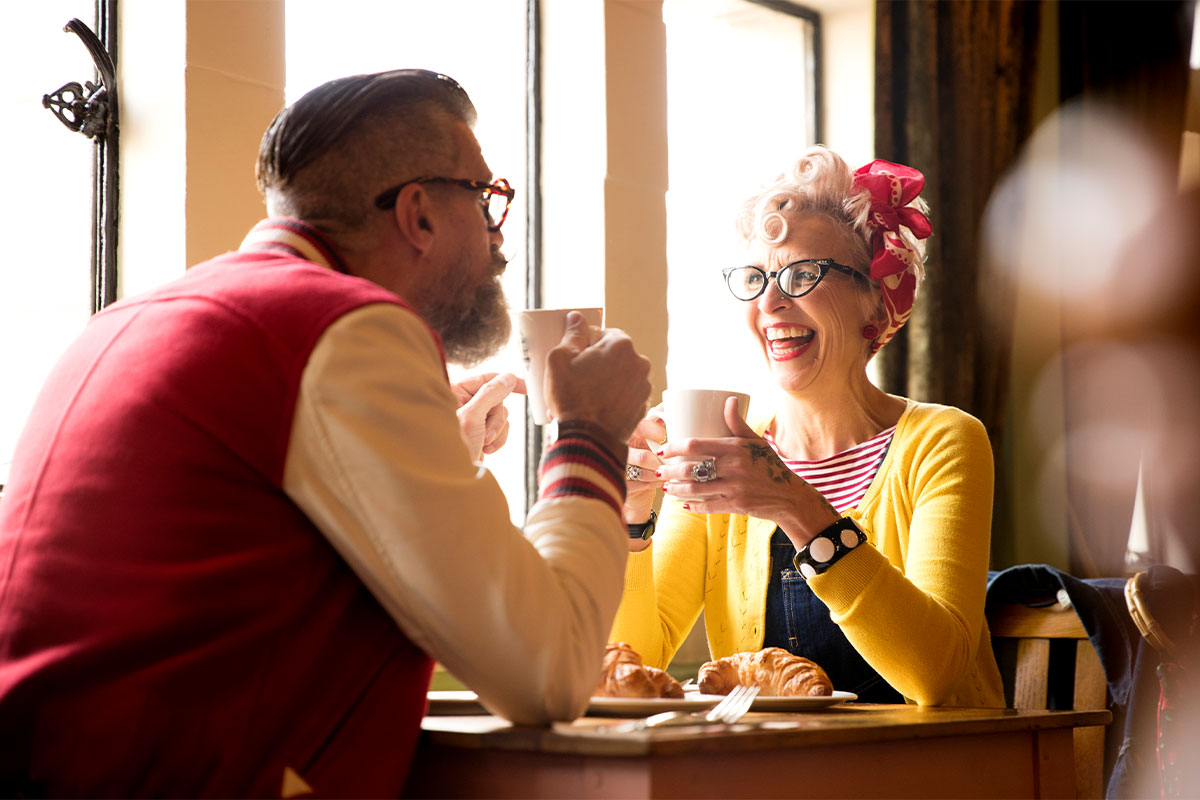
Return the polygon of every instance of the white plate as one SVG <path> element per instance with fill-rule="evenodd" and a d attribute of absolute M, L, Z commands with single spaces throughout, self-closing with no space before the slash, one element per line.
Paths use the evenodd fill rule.
<path fill-rule="evenodd" d="M 628 698 L 592 697 L 587 714 L 594 716 L 646 716 L 664 711 L 697 711 L 709 708 L 724 699 L 724 695 L 702 694 L 698 692 L 688 691 L 683 698 Z M 836 690 L 829 696 L 804 697 L 790 696 L 756 696 L 750 711 L 799 711 L 820 709 L 857 699 L 857 694 Z"/>
<path fill-rule="evenodd" d="M 750 711 L 793 711 L 810 710 L 824 708 L 844 702 L 856 700 L 858 695 L 848 692 L 834 690 L 831 696 L 757 696 L 752 703 Z"/>
<path fill-rule="evenodd" d="M 722 700 L 725 696 L 687 692 L 684 698 L 642 698 L 592 697 L 586 713 L 593 716 L 647 716 L 665 711 L 696 711 L 708 709 Z M 797 711 L 818 709 L 857 699 L 857 694 L 835 690 L 831 696 L 805 697 L 779 696 L 757 696 L 749 710 L 756 711 Z M 478 701 L 476 693 L 472 691 L 428 691 L 429 708 L 427 713 L 431 715 L 476 715 L 489 713 Z"/>
<path fill-rule="evenodd" d="M 720 695 L 703 695 L 693 692 L 682 698 L 640 698 L 592 697 L 587 711 L 588 715 L 609 716 L 647 716 L 664 711 L 680 710 L 689 711 L 704 710 L 713 706 L 724 698 Z M 429 715 L 476 715 L 489 713 L 478 701 L 476 693 L 472 691 L 433 690 L 427 693 Z"/>
<path fill-rule="evenodd" d="M 720 695 L 705 695 L 698 693 L 688 693 L 682 698 L 637 698 L 592 696 L 586 713 L 595 716 L 647 716 L 666 711 L 698 711 L 711 708 L 724 698 Z"/>
<path fill-rule="evenodd" d="M 438 690 L 427 691 L 428 705 L 427 715 L 485 715 L 490 713 L 479 703 L 477 695 L 474 691 Z"/>

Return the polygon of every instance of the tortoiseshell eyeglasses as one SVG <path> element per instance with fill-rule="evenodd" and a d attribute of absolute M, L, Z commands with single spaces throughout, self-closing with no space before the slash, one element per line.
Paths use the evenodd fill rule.
<path fill-rule="evenodd" d="M 374 203 L 381 210 L 387 210 L 395 207 L 399 193 L 406 187 L 412 184 L 445 183 L 479 193 L 481 206 L 488 223 L 488 230 L 494 232 L 499 231 L 507 216 L 511 202 L 515 195 L 515 191 L 505 179 L 498 179 L 490 183 L 476 180 L 427 176 L 410 180 L 385 190 L 376 197 Z"/>

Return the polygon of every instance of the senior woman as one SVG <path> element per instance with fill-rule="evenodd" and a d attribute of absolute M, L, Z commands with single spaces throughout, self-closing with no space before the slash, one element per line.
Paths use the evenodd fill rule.
<path fill-rule="evenodd" d="M 747 245 L 745 263 L 723 271 L 753 341 L 782 392 L 774 413 L 749 425 L 738 416 L 736 399 L 725 406 L 732 437 L 661 442 L 667 433 L 655 418 L 644 419 L 630 443 L 629 491 L 624 513 L 631 539 L 625 591 L 611 637 L 631 644 L 649 665 L 666 666 L 702 611 L 713 658 L 775 645 L 814 660 L 828 672 L 836 689 L 855 692 L 862 701 L 961 706 L 1004 706 L 1002 687 L 984 617 L 993 485 L 992 453 L 983 425 L 961 410 L 886 394 L 868 380 L 866 363 L 907 320 L 923 270 L 923 240 L 932 232 L 919 195 L 924 177 L 914 169 L 878 160 L 854 172 L 828 148 L 812 148 L 784 175 L 745 205 L 737 226 Z M 651 516 L 655 486 L 666 492 L 661 516 Z"/>

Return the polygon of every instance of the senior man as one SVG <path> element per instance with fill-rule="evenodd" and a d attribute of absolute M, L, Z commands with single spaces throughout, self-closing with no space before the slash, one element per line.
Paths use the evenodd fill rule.
<path fill-rule="evenodd" d="M 0 515 L 0 788 L 15 796 L 190 795 L 395 795 L 403 786 L 419 729 L 433 661 L 440 661 L 496 712 L 524 724 L 571 719 L 586 708 L 621 592 L 628 537 L 620 518 L 626 440 L 647 406 L 649 365 L 623 333 L 608 329 L 596 340 L 577 314 L 547 365 L 548 403 L 560 423 L 540 468 L 540 496 L 522 529 L 512 526 L 506 500 L 479 458 L 504 443 L 508 427 L 502 400 L 521 383 L 509 374 L 449 384 L 445 362 L 475 364 L 508 339 L 508 310 L 499 284 L 501 228 L 513 190 L 489 170 L 472 130 L 476 112 L 462 87 L 446 76 L 419 69 L 331 80 L 280 112 L 263 138 L 257 172 L 270 217 L 252 230 L 239 249 L 192 268 L 181 279 L 97 313 L 51 373 L 19 442 Z"/>

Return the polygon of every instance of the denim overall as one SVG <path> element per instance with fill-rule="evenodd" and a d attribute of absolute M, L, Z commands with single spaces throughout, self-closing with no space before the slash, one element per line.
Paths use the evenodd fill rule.
<path fill-rule="evenodd" d="M 772 536 L 770 549 L 771 577 L 767 592 L 764 647 L 777 646 L 814 661 L 827 672 L 836 690 L 854 692 L 860 702 L 883 703 L 904 703 L 903 699 L 857 652 L 838 626 L 831 621 L 828 607 L 813 594 L 807 582 L 793 566 L 792 559 L 796 551 L 794 545 L 778 526 Z"/>

